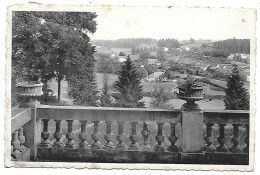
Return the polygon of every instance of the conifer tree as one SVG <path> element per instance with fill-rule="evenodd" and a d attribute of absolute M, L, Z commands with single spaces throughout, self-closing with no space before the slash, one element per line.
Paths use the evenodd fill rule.
<path fill-rule="evenodd" d="M 115 87 L 119 93 L 114 95 L 114 97 L 117 101 L 116 105 L 120 107 L 137 108 L 135 107 L 139 108 L 144 107 L 144 103 L 138 101 L 143 98 L 142 89 L 143 88 L 141 84 L 140 79 L 136 70 L 129 56 L 129 54 L 126 60 L 119 73 L 119 75 L 118 79 L 115 84 Z"/>
<path fill-rule="evenodd" d="M 102 93 L 100 98 L 101 104 L 101 106 L 106 107 L 108 107 L 113 106 L 113 102 L 111 96 L 109 92 L 108 83 L 108 74 L 104 74 L 103 81 L 103 86 Z"/>
<path fill-rule="evenodd" d="M 226 109 L 231 110 L 249 110 L 249 95 L 247 89 L 245 89 L 242 76 L 240 74 L 237 66 L 235 65 L 232 70 L 232 72 L 230 76 L 228 77 L 227 82 L 227 87 L 225 91 L 226 95 L 224 101 Z"/>

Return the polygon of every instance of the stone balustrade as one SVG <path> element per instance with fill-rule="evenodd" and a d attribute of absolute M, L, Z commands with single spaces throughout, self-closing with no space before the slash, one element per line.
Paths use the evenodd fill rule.
<path fill-rule="evenodd" d="M 126 162 L 135 160 L 144 161 L 155 161 L 160 156 L 159 152 L 166 152 L 163 154 L 179 152 L 179 148 L 176 145 L 177 137 L 175 133 L 175 126 L 181 123 L 181 111 L 161 110 L 136 109 L 122 108 L 104 108 L 88 107 L 48 106 L 42 106 L 36 109 L 37 119 L 41 119 L 43 124 L 42 139 L 38 146 L 38 158 L 43 159 L 50 157 L 54 157 L 59 160 L 68 159 L 75 161 L 80 160 L 79 155 L 84 156 L 81 160 L 86 161 L 92 161 L 94 160 L 98 162 L 107 159 L 112 159 L 108 162 Z M 156 144 L 152 146 L 149 141 L 151 136 L 150 131 L 148 127 L 148 123 L 154 123 L 157 129 L 157 133 L 154 137 Z M 165 139 L 163 127 L 167 125 L 171 128 L 169 139 L 170 144 L 167 146 L 163 145 Z M 51 120 L 55 122 L 54 142 L 49 140 L 51 133 L 48 129 L 48 125 Z M 73 123 L 80 122 L 79 134 L 73 133 Z M 63 133 L 61 130 L 61 122 L 66 120 L 67 132 Z M 87 134 L 86 129 L 87 125 L 93 127 L 93 131 Z M 101 122 L 105 129 L 105 133 L 100 133 Z M 139 125 L 143 125 L 139 134 L 137 131 Z M 66 142 L 62 141 L 62 137 L 66 136 Z M 92 142 L 88 142 L 88 137 L 91 137 Z M 151 152 L 154 152 L 154 158 L 149 158 L 152 156 Z M 81 153 L 79 154 L 75 154 L 75 150 Z M 51 152 L 55 154 L 52 155 L 48 154 Z M 105 142 L 100 142 L 102 138 Z M 141 156 L 143 157 L 141 159 L 137 158 Z M 116 131 L 112 131 L 113 127 Z"/>
<path fill-rule="evenodd" d="M 110 108 L 67 106 L 48 106 L 40 105 L 35 108 L 29 109 L 25 109 L 24 115 L 19 114 L 12 113 L 12 132 L 14 135 L 12 142 L 13 147 L 27 142 L 27 147 L 31 149 L 31 160 L 46 161 L 88 162 L 153 163 L 204 164 L 249 164 L 249 111 L 231 111 L 227 110 L 219 111 L 193 111 L 146 109 L 126 108 Z M 19 136 L 20 126 L 24 126 L 25 137 Z M 17 119 L 19 115 L 24 119 Z M 232 135 L 231 142 L 227 142 Z M 20 139 L 20 144 L 16 141 Z"/>
<path fill-rule="evenodd" d="M 12 111 L 11 133 L 12 134 L 11 141 L 11 160 L 29 161 L 30 159 L 30 151 L 27 147 L 26 141 L 24 133 L 24 129 L 31 120 L 31 109 L 21 108 L 17 108 L 13 110 Z"/>
<path fill-rule="evenodd" d="M 238 160 L 236 162 L 242 164 L 248 162 L 249 146 L 249 115 L 248 111 L 227 110 L 229 111 L 204 111 L 204 122 L 206 125 L 206 135 L 205 139 L 206 143 L 204 149 L 208 156 L 208 161 L 213 162 L 219 164 L 222 162 L 227 161 L 230 159 Z M 215 136 L 213 134 L 213 126 L 216 126 L 217 125 L 219 135 Z M 230 133 L 231 139 L 228 138 L 228 130 Z M 218 140 L 216 144 L 214 144 L 214 140 Z M 232 142 L 228 142 L 229 139 Z"/>

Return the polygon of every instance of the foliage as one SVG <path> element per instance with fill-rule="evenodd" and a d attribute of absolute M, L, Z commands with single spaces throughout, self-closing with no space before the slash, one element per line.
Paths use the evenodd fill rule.
<path fill-rule="evenodd" d="M 240 39 L 232 38 L 234 39 L 230 39 L 219 41 L 214 42 L 214 48 L 218 50 L 225 50 L 229 53 L 245 53 L 249 54 L 250 52 L 250 39 Z"/>
<path fill-rule="evenodd" d="M 228 57 L 230 55 L 227 51 L 223 50 L 215 50 L 215 49 L 212 51 L 204 51 L 204 55 L 206 56 L 217 57 Z"/>
<path fill-rule="evenodd" d="M 44 84 L 43 87 L 43 95 L 39 97 L 38 96 L 38 100 L 39 100 L 41 104 L 45 104 L 49 105 L 51 104 L 55 104 L 59 103 L 56 97 L 55 95 L 54 97 L 54 91 L 50 89 L 48 84 L 46 83 L 42 83 Z"/>
<path fill-rule="evenodd" d="M 108 81 L 108 74 L 104 74 L 103 81 L 103 86 L 102 93 L 100 98 L 101 104 L 101 106 L 106 107 L 108 107 L 113 106 L 113 102 L 110 92 L 109 94 Z"/>
<path fill-rule="evenodd" d="M 136 69 L 138 70 L 137 71 L 139 78 L 142 78 L 140 79 L 145 78 L 148 76 L 148 73 L 145 68 L 141 67 L 140 67 Z"/>
<path fill-rule="evenodd" d="M 96 45 L 101 46 L 107 47 L 110 48 L 134 48 L 141 45 L 142 44 L 150 45 L 152 44 L 156 44 L 157 42 L 157 40 L 150 38 L 125 38 L 127 39 L 110 40 L 92 40 L 91 42 Z"/>
<path fill-rule="evenodd" d="M 157 59 L 156 56 L 151 55 L 149 59 Z"/>
<path fill-rule="evenodd" d="M 188 77 L 183 81 L 179 80 L 178 83 L 178 87 L 181 88 L 189 90 L 190 89 L 198 87 L 201 87 L 201 83 L 199 79 L 196 79 L 189 76 L 190 77 Z"/>
<path fill-rule="evenodd" d="M 113 64 L 114 60 L 110 58 L 101 58 L 103 59 L 98 59 L 96 63 L 96 69 L 97 67 L 96 71 L 100 73 L 107 73 L 112 74 L 114 73 L 113 69 L 114 70 Z"/>
<path fill-rule="evenodd" d="M 162 47 L 173 48 L 179 48 L 180 47 L 180 43 L 175 39 L 160 39 L 157 44 L 158 47 Z"/>
<path fill-rule="evenodd" d="M 151 107 L 154 108 L 164 108 L 162 109 L 174 108 L 166 103 L 171 99 L 171 93 L 169 92 L 165 92 L 163 88 L 161 87 L 158 88 L 155 88 L 153 92 L 152 91 L 152 96 L 154 99 L 151 103 Z"/>
<path fill-rule="evenodd" d="M 149 75 L 157 71 L 158 67 L 157 65 L 147 64 L 146 63 L 145 68 L 148 74 Z"/>
<path fill-rule="evenodd" d="M 80 71 L 84 70 L 85 66 L 91 65 L 94 61 L 93 56 L 95 49 L 89 42 L 88 33 L 94 33 L 96 30 L 96 22 L 94 19 L 98 16 L 94 13 L 86 12 L 58 12 L 36 11 L 18 11 L 13 13 L 12 44 L 12 65 L 13 75 L 19 75 L 24 80 L 33 80 L 37 79 L 36 75 L 41 78 L 42 81 L 47 82 L 54 78 L 58 81 L 58 100 L 60 96 L 60 82 L 66 77 L 74 77 L 70 79 L 73 79 L 77 78 Z M 88 81 L 93 82 L 90 78 Z M 90 88 L 90 94 L 92 91 Z M 69 84 L 73 86 L 70 82 Z"/>
<path fill-rule="evenodd" d="M 103 59 L 110 58 L 110 54 L 102 52 L 95 52 L 95 54 L 94 55 L 97 60 L 99 59 Z"/>
<path fill-rule="evenodd" d="M 139 56 L 141 61 L 147 61 L 150 57 L 150 52 L 148 51 L 142 51 Z"/>
<path fill-rule="evenodd" d="M 142 87 L 139 76 L 137 73 L 136 69 L 133 64 L 129 56 L 128 56 L 124 64 L 121 69 L 118 79 L 115 84 L 118 94 L 117 94 L 113 96 L 116 100 L 116 105 L 120 107 L 125 107 L 132 108 L 139 107 L 137 108 L 144 107 L 144 103 L 143 102 L 139 102 L 143 97 L 142 91 Z"/>
<path fill-rule="evenodd" d="M 121 68 L 122 64 L 122 63 L 117 61 L 114 59 L 106 57 L 107 58 L 98 59 L 96 63 L 96 72 L 100 73 L 117 74 L 118 74 Z"/>
<path fill-rule="evenodd" d="M 69 90 L 68 94 L 74 99 L 74 104 L 76 105 L 93 106 L 97 106 L 97 100 L 99 99 L 98 95 L 97 84 L 96 86 L 95 75 L 93 69 L 94 66 L 90 67 L 85 66 L 85 73 L 80 73 L 72 77 L 66 77 L 66 79 L 68 82 Z"/>
<path fill-rule="evenodd" d="M 166 53 L 161 49 L 157 51 L 156 58 L 161 61 L 165 61 L 166 57 Z"/>
<path fill-rule="evenodd" d="M 226 109 L 231 110 L 249 110 L 249 95 L 247 89 L 245 89 L 244 85 L 243 80 L 240 74 L 237 66 L 234 66 L 232 70 L 232 72 L 230 76 L 227 80 L 227 87 L 225 90 L 226 95 L 224 99 L 224 101 Z"/>
<path fill-rule="evenodd" d="M 16 82 L 14 76 L 12 76 L 11 79 L 11 105 L 12 107 L 18 105 L 18 101 L 17 94 L 16 94 L 18 90 L 18 88 L 16 86 Z"/>
<path fill-rule="evenodd" d="M 119 56 L 125 56 L 127 55 L 123 52 L 121 52 L 120 51 Z"/>
<path fill-rule="evenodd" d="M 192 44 L 196 43 L 195 42 L 194 38 L 190 38 L 190 43 Z"/>
<path fill-rule="evenodd" d="M 174 72 L 168 69 L 164 72 L 163 77 L 164 77 L 168 79 L 174 79 L 175 77 Z"/>

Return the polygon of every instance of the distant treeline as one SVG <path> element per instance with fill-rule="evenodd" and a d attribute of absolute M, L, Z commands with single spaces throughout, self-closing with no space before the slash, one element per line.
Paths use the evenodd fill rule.
<path fill-rule="evenodd" d="M 175 39 L 160 39 L 157 44 L 158 47 L 162 47 L 173 48 L 179 48 L 180 47 L 180 43 Z"/>
<path fill-rule="evenodd" d="M 224 50 L 230 53 L 245 53 L 249 54 L 250 52 L 250 40 L 248 39 L 238 39 L 232 38 L 234 39 L 230 39 L 219 41 L 214 42 L 214 44 L 213 45 L 215 49 L 220 50 Z"/>
<path fill-rule="evenodd" d="M 152 45 L 153 44 L 157 44 L 157 40 L 150 38 L 129 38 L 127 39 L 109 40 L 92 40 L 91 43 L 95 45 L 102 46 L 110 48 L 134 48 L 140 46 L 142 44 Z"/>

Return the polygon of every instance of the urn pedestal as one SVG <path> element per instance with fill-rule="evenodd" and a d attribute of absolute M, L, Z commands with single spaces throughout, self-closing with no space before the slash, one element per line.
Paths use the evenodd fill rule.
<path fill-rule="evenodd" d="M 177 94 L 179 98 L 186 101 L 187 102 L 182 105 L 181 109 L 185 111 L 198 111 L 200 110 L 199 105 L 194 102 L 204 99 L 203 88 L 201 87 L 192 87 L 188 89 L 186 88 L 179 87 L 179 93 Z"/>
<path fill-rule="evenodd" d="M 18 90 L 17 94 L 19 99 L 20 103 L 19 107 L 24 108 L 29 108 L 34 107 L 41 104 L 37 101 L 37 97 L 41 96 L 43 95 L 42 86 L 43 88 L 43 83 L 37 82 L 20 82 L 22 83 L 18 83 L 16 86 Z"/>

